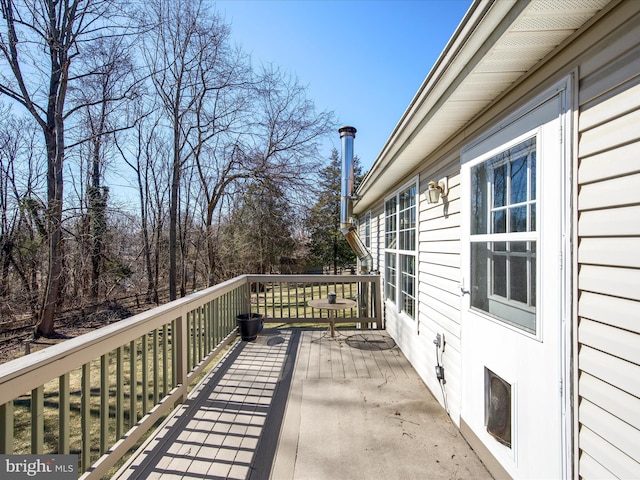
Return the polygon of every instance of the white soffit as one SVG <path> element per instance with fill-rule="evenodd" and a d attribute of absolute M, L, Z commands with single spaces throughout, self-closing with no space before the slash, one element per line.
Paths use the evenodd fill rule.
<path fill-rule="evenodd" d="M 500 0 L 487 2 L 480 0 L 474 3 L 393 132 L 357 192 L 362 199 L 353 209 L 359 213 L 358 204 L 364 208 L 385 194 L 412 171 L 432 152 L 443 144 L 556 48 L 608 4 L 610 0 L 533 0 L 528 3 Z"/>

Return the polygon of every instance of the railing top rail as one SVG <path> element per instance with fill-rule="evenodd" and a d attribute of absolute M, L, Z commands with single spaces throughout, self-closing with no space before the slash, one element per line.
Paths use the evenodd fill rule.
<path fill-rule="evenodd" d="M 284 282 L 315 283 L 342 282 L 352 282 L 369 281 L 374 282 L 381 278 L 379 274 L 358 274 L 352 275 L 348 274 L 336 275 L 312 274 L 299 275 L 293 274 L 250 274 L 246 275 L 248 283 L 265 281 Z"/>
<path fill-rule="evenodd" d="M 185 313 L 216 299 L 248 282 L 247 276 L 243 275 L 153 309 L 47 348 L 0 365 L 0 405 L 12 400 L 18 392 L 27 392 L 117 348 L 181 316 Z"/>

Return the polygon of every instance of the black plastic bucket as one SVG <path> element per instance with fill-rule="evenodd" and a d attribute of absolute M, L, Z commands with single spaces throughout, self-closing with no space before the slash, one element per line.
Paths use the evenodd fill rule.
<path fill-rule="evenodd" d="M 256 339 L 258 334 L 262 331 L 264 324 L 263 315 L 258 313 L 253 313 L 251 314 L 241 314 L 236 317 L 237 323 L 242 340 L 248 341 L 252 341 Z"/>

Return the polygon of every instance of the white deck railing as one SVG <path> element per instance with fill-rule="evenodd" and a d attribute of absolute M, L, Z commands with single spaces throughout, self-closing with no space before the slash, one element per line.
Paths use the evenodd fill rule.
<path fill-rule="evenodd" d="M 0 365 L 0 454 L 78 454 L 81 478 L 100 478 L 106 474 L 176 405 L 186 400 L 189 388 L 221 351 L 236 338 L 236 317 L 242 313 L 263 313 L 267 322 L 289 323 L 302 322 L 316 323 L 329 321 L 327 314 L 307 306 L 309 300 L 325 297 L 328 291 L 334 291 L 340 296 L 358 300 L 358 307 L 344 312 L 332 321 L 382 326 L 380 295 L 380 280 L 379 276 L 265 275 L 244 275 L 181 299 Z"/>

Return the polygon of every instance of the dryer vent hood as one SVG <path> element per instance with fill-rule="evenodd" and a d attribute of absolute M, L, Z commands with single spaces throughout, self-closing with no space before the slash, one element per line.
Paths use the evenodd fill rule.
<path fill-rule="evenodd" d="M 341 196 L 340 197 L 340 228 L 342 233 L 359 260 L 361 272 L 366 273 L 370 272 L 372 265 L 372 257 L 368 250 L 362 241 L 353 223 L 352 215 L 353 205 L 354 175 L 353 146 L 356 132 L 356 128 L 349 126 L 343 126 L 339 130 L 342 146 Z"/>

